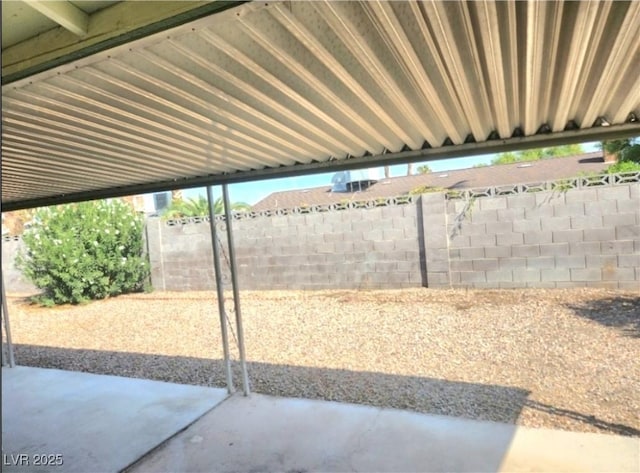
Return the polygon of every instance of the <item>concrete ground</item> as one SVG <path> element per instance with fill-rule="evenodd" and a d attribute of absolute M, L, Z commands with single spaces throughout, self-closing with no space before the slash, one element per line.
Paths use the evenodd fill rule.
<path fill-rule="evenodd" d="M 153 381 L 66 371 L 18 366 L 14 368 L 2 368 L 2 471 L 25 473 L 29 471 L 72 472 L 119 472 L 161 443 L 195 421 L 227 397 L 226 390 Z M 50 463 L 46 468 L 35 464 Z"/>
<path fill-rule="evenodd" d="M 125 470 L 130 473 L 157 472 L 214 472 L 409 471 L 601 471 L 640 472 L 640 438 L 525 428 L 512 425 L 313 400 L 278 398 L 254 394 L 247 398 L 237 394 L 224 402 L 225 390 L 177 385 L 151 381 L 43 369 L 19 367 L 2 369 L 3 413 L 3 471 L 100 472 Z M 64 465 L 42 469 L 15 466 L 20 454 L 27 454 L 32 464 L 36 454 L 63 454 Z"/>
<path fill-rule="evenodd" d="M 498 471 L 543 472 L 640 472 L 640 439 L 607 435 L 527 428 L 511 425 L 413 413 L 412 412 L 312 400 L 277 398 L 254 394 L 247 398 L 236 395 L 209 413 L 131 468 L 128 473 L 191 472 L 342 472 L 346 471 L 365 472 L 494 472 Z"/>

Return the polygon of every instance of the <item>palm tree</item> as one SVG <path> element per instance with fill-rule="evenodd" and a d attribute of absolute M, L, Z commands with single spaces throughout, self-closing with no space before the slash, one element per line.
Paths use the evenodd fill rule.
<path fill-rule="evenodd" d="M 171 204 L 165 210 L 162 216 L 166 219 L 170 219 L 190 217 L 199 217 L 209 215 L 209 204 L 205 196 L 200 196 L 197 198 L 193 198 L 172 200 Z M 233 202 L 230 209 L 237 212 L 250 210 L 250 205 L 244 202 Z M 222 198 L 218 198 L 213 202 L 214 214 L 220 214 L 224 212 L 224 203 Z"/>

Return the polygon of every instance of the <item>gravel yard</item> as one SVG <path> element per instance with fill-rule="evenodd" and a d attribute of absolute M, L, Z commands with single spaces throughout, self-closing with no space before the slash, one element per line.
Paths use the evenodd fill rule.
<path fill-rule="evenodd" d="M 640 296 L 636 293 L 592 289 L 566 290 L 443 290 L 418 289 L 389 291 L 243 292 L 241 298 L 252 390 L 271 395 L 325 399 L 522 424 L 529 426 L 640 436 Z M 85 305 L 49 309 L 31 306 L 22 295 L 8 297 L 17 362 L 22 365 L 57 368 L 215 386 L 224 386 L 217 308 L 214 292 L 153 293 L 118 297 Z M 238 359 L 232 336 L 233 356 Z"/>

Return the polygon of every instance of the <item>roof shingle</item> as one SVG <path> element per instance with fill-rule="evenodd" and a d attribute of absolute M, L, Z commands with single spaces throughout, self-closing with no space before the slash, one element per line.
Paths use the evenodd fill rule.
<path fill-rule="evenodd" d="M 451 189 L 462 189 L 532 183 L 575 177 L 584 174 L 603 172 L 610 163 L 605 163 L 601 151 L 581 155 L 527 162 L 464 169 L 382 179 L 361 191 L 351 192 L 332 192 L 330 185 L 313 188 L 274 192 L 253 206 L 253 210 L 258 211 L 298 207 L 308 205 L 318 205 L 336 203 L 353 200 L 367 200 L 404 195 L 421 186 Z"/>

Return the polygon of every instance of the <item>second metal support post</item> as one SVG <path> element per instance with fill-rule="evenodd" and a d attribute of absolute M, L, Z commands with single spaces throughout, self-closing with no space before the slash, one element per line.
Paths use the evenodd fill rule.
<path fill-rule="evenodd" d="M 242 372 L 243 392 L 245 396 L 250 394 L 249 382 L 247 369 L 242 318 L 240 304 L 240 300 L 237 276 L 237 272 L 232 225 L 232 215 L 230 202 L 227 185 L 223 183 L 222 188 L 223 200 L 225 211 L 230 267 L 233 296 L 235 308 L 236 325 L 239 351 Z"/>
<path fill-rule="evenodd" d="M 223 360 L 227 385 L 227 390 L 229 394 L 234 393 L 231 365 L 227 325 L 227 318 L 224 303 L 224 293 L 220 260 L 219 242 L 217 235 L 212 187 L 208 185 L 207 190 L 207 195 L 209 207 L 210 226 L 216 286 L 219 313 L 223 348 Z"/>

